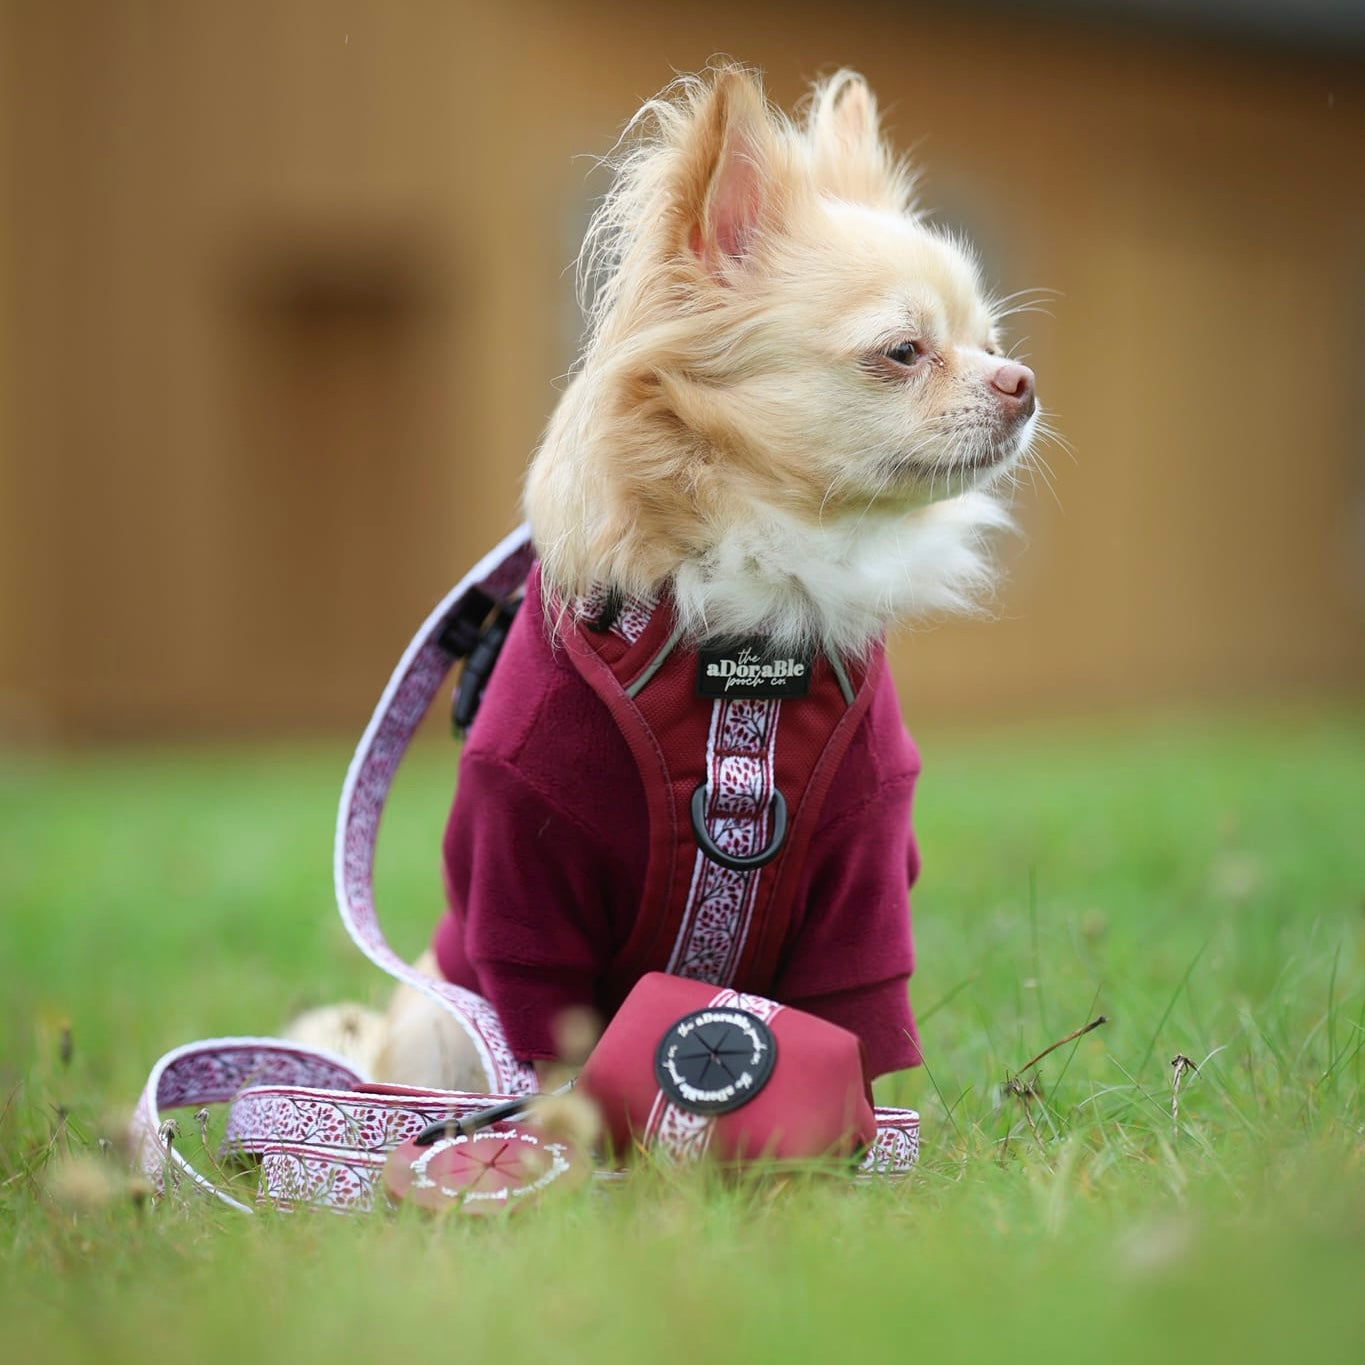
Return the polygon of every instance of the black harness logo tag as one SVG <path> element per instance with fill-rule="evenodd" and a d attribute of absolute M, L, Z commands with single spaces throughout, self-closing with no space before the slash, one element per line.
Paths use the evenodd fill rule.
<path fill-rule="evenodd" d="M 751 639 L 699 646 L 696 692 L 702 698 L 776 699 L 805 696 L 809 694 L 812 666 L 812 654 L 775 650 L 767 640 L 757 637 Z"/>

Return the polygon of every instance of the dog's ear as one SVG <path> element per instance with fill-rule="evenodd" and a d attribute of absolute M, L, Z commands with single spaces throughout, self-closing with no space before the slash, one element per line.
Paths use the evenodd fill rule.
<path fill-rule="evenodd" d="M 849 70 L 842 70 L 813 88 L 806 127 L 814 181 L 821 190 L 845 200 L 900 212 L 910 208 L 911 179 L 906 170 L 892 159 L 881 139 L 876 100 L 862 76 Z"/>
<path fill-rule="evenodd" d="M 735 66 L 718 70 L 691 126 L 683 198 L 686 220 L 686 248 L 714 278 L 723 282 L 748 265 L 761 235 L 778 227 L 781 210 L 778 172 L 780 151 L 760 85 L 752 74 Z"/>

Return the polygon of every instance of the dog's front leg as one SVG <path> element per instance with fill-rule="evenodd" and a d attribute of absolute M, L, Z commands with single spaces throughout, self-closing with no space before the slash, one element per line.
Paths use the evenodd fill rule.
<path fill-rule="evenodd" d="M 470 1036 L 443 1007 L 406 983 L 398 985 L 385 1018 L 385 1037 L 376 1057 L 374 1073 L 377 1081 L 423 1087 L 486 1093 L 489 1084 Z M 441 975 L 434 955 L 429 949 L 414 965 L 417 970 L 438 979 Z"/>

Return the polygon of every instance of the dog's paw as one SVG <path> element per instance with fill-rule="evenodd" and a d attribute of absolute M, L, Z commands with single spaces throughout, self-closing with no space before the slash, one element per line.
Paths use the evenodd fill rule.
<path fill-rule="evenodd" d="M 385 1015 L 352 1002 L 314 1008 L 298 1016 L 285 1028 L 283 1036 L 288 1040 L 339 1054 L 365 1076 L 374 1076 L 382 1052 L 387 1042 L 389 1029 Z"/>
<path fill-rule="evenodd" d="M 387 1083 L 479 1093 L 487 1091 L 487 1080 L 471 1037 L 444 1008 L 408 985 L 398 986 L 385 1019 L 385 1037 L 375 1061 L 375 1079 Z"/>

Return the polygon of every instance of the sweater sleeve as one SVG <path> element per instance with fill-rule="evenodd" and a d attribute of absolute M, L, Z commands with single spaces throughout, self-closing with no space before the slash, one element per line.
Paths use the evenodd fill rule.
<path fill-rule="evenodd" d="M 444 864 L 449 910 L 438 926 L 433 947 L 444 976 L 483 993 L 499 1013 L 511 1048 L 523 1061 L 555 1057 L 554 1020 L 571 1006 L 596 1007 L 599 972 L 611 956 L 611 929 L 605 901 L 609 887 L 621 880 L 616 869 L 597 865 L 602 856 L 572 817 L 510 764 L 490 755 L 466 753 L 444 842 Z"/>
<path fill-rule="evenodd" d="M 776 998 L 851 1030 L 864 1041 L 871 1077 L 920 1064 L 921 1056 L 906 986 L 914 964 L 908 891 L 919 866 L 909 816 L 915 773 L 907 771 L 881 787 L 875 796 L 821 827 L 811 847 L 811 864 L 802 898 L 808 912 L 775 986 Z"/>

